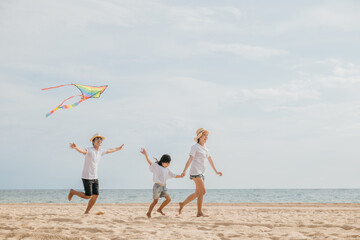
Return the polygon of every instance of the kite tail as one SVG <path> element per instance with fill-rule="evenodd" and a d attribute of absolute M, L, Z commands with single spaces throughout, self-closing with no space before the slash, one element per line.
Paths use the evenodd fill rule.
<path fill-rule="evenodd" d="M 46 114 L 46 117 L 48 117 L 57 110 L 60 108 L 58 107 L 54 109 L 50 112 Z"/>
<path fill-rule="evenodd" d="M 66 86 L 70 86 L 75 84 L 64 84 L 66 85 L 61 85 L 53 87 L 45 88 L 40 90 L 47 90 L 61 87 Z"/>
<path fill-rule="evenodd" d="M 73 104 L 67 105 L 63 105 L 63 103 L 72 98 L 78 96 L 83 96 L 81 95 L 76 95 L 72 96 L 66 99 L 57 107 L 48 113 L 47 112 L 46 117 L 48 117 L 57 110 L 60 109 L 67 109 L 75 107 L 80 103 L 85 100 L 83 99 L 82 99 L 79 101 Z"/>

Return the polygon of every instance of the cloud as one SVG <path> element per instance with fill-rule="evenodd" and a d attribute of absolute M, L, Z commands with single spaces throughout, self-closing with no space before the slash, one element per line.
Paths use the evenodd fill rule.
<path fill-rule="evenodd" d="M 177 118 L 182 120 L 191 119 L 187 116 L 211 116 L 217 113 L 225 105 L 238 97 L 238 92 L 233 87 L 218 83 L 213 83 L 192 77 L 172 76 L 163 76 L 156 79 L 149 79 L 146 81 L 141 81 L 141 87 L 137 82 L 133 83 L 129 82 L 120 84 L 127 87 L 128 91 L 132 93 L 131 96 L 126 96 L 126 99 L 120 99 L 126 101 L 124 109 L 127 114 L 134 114 L 132 109 L 142 109 L 147 110 L 144 112 L 140 111 L 136 113 L 139 117 L 146 115 L 149 111 L 156 118 Z M 110 108 L 114 108 L 118 103 L 114 102 Z"/>
<path fill-rule="evenodd" d="M 273 101 L 279 103 L 286 103 L 290 101 L 315 100 L 319 99 L 321 95 L 320 90 L 312 88 L 312 85 L 308 81 L 298 80 L 297 81 L 293 80 L 286 84 L 281 85 L 267 88 L 242 89 L 240 91 L 244 99 L 248 101 L 254 100 L 258 100 Z"/>
<path fill-rule="evenodd" d="M 343 61 L 339 59 L 333 58 L 328 59 L 315 61 L 311 61 L 298 67 L 297 69 L 303 69 L 300 71 L 307 72 L 308 77 L 315 83 L 319 84 L 323 87 L 330 88 L 346 88 L 350 89 L 359 88 L 360 91 L 360 65 L 347 61 Z M 316 68 L 323 70 L 320 73 Z"/>
<path fill-rule="evenodd" d="M 344 1 L 329 1 L 321 2 L 317 1 L 310 4 L 295 4 L 291 2 L 281 4 L 281 9 L 287 9 L 287 11 L 281 11 L 273 10 L 264 12 L 260 9 L 256 11 L 247 10 L 247 19 L 251 19 L 257 23 L 255 24 L 251 24 L 247 32 L 257 35 L 265 36 L 266 37 L 279 35 L 296 42 L 296 39 L 302 39 L 302 42 L 307 42 L 310 38 L 313 45 L 315 41 L 325 37 L 323 41 L 327 41 L 327 35 L 321 34 L 326 32 L 331 33 L 335 32 L 339 33 L 331 39 L 339 39 L 343 37 L 341 34 L 348 33 L 357 33 L 360 29 L 358 22 L 360 22 L 360 17 L 358 13 L 360 10 L 360 4 L 356 1 L 346 0 Z M 267 6 L 266 5 L 261 9 L 267 9 L 274 6 L 274 1 Z M 307 38 L 297 37 L 300 34 L 307 35 Z M 316 38 L 311 37 L 316 36 Z"/>
<path fill-rule="evenodd" d="M 237 55 L 249 60 L 263 60 L 268 59 L 272 57 L 287 55 L 288 53 L 287 51 L 283 50 L 270 48 L 259 46 L 254 46 L 243 44 L 225 44 L 205 43 L 200 44 L 206 49 L 210 51 L 217 52 L 223 52 L 232 54 Z"/>
<path fill-rule="evenodd" d="M 8 2 L 2 4 L 4 21 L 0 21 L 0 49 L 2 53 L 0 59 L 0 66 L 6 69 L 51 75 L 58 78 L 69 79 L 83 79 L 96 78 L 98 74 L 107 79 L 112 78 L 115 72 L 122 70 L 121 74 L 137 64 L 148 64 L 152 62 L 170 61 L 204 55 L 204 51 L 199 50 L 197 38 L 209 32 L 218 32 L 224 30 L 224 23 L 233 26 L 232 20 L 242 18 L 242 12 L 235 7 L 174 6 L 159 2 L 147 1 L 136 2 L 130 1 L 90 1 L 86 3 L 82 1 L 66 2 L 49 2 L 45 1 L 31 2 L 24 2 Z"/>
<path fill-rule="evenodd" d="M 283 179 L 270 177 L 281 175 L 283 163 L 290 176 L 295 172 L 304 175 L 308 168 L 302 167 L 303 161 L 311 162 L 311 167 L 320 171 L 328 159 L 335 158 L 333 149 L 340 153 L 349 152 L 345 147 L 355 145 L 360 118 L 359 103 L 359 64 L 353 50 L 357 39 L 338 34 L 343 24 L 350 24 L 343 29 L 350 32 L 358 28 L 357 3 L 352 11 L 349 2 L 341 3 L 338 11 L 331 3 L 322 10 L 320 5 L 277 2 L 265 3 L 215 3 L 152 1 L 80 1 L 8 1 L 0 3 L 0 50 L 1 86 L 8 91 L 1 94 L 0 124 L 5 134 L 0 140 L 3 144 L 4 161 L 13 160 L 13 165 L 4 164 L 6 172 L 12 173 L 13 186 L 37 187 L 34 182 L 41 184 L 46 178 L 41 173 L 58 162 L 59 167 L 50 172 L 60 181 L 49 187 L 60 187 L 69 179 L 69 166 L 74 166 L 73 160 L 79 156 L 69 150 L 67 143 L 73 141 L 87 147 L 89 136 L 98 131 L 108 136 L 105 147 L 124 142 L 127 150 L 111 157 L 126 160 L 113 162 L 112 168 L 105 171 L 105 175 L 115 169 L 130 168 L 123 174 L 117 175 L 110 181 L 113 187 L 147 187 L 148 182 L 141 171 L 142 160 L 137 148 L 145 145 L 156 157 L 165 151 L 170 151 L 179 170 L 185 163 L 195 130 L 199 127 L 210 128 L 209 146 L 219 169 L 226 168 L 228 179 L 217 181 L 219 187 L 239 187 L 238 183 L 251 179 L 255 186 L 262 187 L 265 179 L 274 179 L 266 182 L 266 186 L 276 187 Z M 47 119 L 44 115 L 64 99 L 79 92 L 71 87 L 41 92 L 41 88 L 72 82 L 93 86 L 109 84 L 109 89 L 98 99 L 89 99 L 76 108 L 58 111 Z M 39 177 L 32 183 L 24 181 L 29 171 L 19 172 L 17 166 L 28 163 L 31 157 L 31 174 Z M 329 32 L 326 38 L 332 41 L 331 49 L 317 36 L 310 40 L 309 31 L 320 32 L 325 29 Z M 262 178 L 254 177 L 259 166 L 272 167 Z M 129 183 L 122 181 L 131 177 L 134 172 L 140 172 L 137 182 Z M 293 183 L 302 182 L 300 177 L 287 181 L 286 187 L 301 186 Z M 330 177 L 325 185 L 315 183 L 309 186 L 332 186 L 334 180 Z M 349 48 L 348 55 L 336 56 L 345 48 Z M 238 169 L 243 169 L 243 179 L 239 178 Z M 318 51 L 317 40 L 325 47 Z M 351 170 L 344 163 L 343 170 Z M 349 19 L 344 15 L 349 8 Z M 42 149 L 34 149 L 34 143 Z M 79 176 L 72 167 L 74 176 Z"/>
<path fill-rule="evenodd" d="M 323 27 L 336 28 L 343 31 L 356 31 L 360 30 L 358 22 L 360 21 L 360 17 L 358 13 L 360 9 L 360 4 L 355 1 L 345 1 L 341 2 L 327 2 L 324 4 L 309 8 L 303 12 L 299 25 L 308 26 L 314 28 Z"/>
<path fill-rule="evenodd" d="M 227 31 L 235 28 L 234 22 L 238 23 L 244 20 L 246 14 L 238 8 L 233 6 L 207 6 L 195 7 L 193 6 L 189 7 L 183 6 L 169 7 L 170 6 L 163 8 L 164 12 L 168 12 L 167 17 L 171 19 L 170 24 L 180 31 L 190 32 L 196 36 L 203 35 L 208 33 L 219 32 Z"/>

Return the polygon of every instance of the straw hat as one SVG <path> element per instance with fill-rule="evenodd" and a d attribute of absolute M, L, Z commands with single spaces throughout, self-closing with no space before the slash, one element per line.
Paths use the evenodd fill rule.
<path fill-rule="evenodd" d="M 103 139 L 101 140 L 105 140 L 105 137 L 101 136 L 99 133 L 95 133 L 91 139 L 90 138 L 90 142 L 92 142 L 94 138 L 99 137 Z"/>
<path fill-rule="evenodd" d="M 202 134 L 206 132 L 207 133 L 209 134 L 209 131 L 208 131 L 203 128 L 200 128 L 196 131 L 197 137 L 193 139 L 197 142 L 198 142 L 198 140 L 202 135 Z"/>

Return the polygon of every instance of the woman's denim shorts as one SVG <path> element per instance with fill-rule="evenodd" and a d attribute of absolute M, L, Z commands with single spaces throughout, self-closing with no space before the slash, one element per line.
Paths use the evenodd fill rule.
<path fill-rule="evenodd" d="M 196 175 L 190 175 L 190 180 L 192 180 L 194 178 L 202 178 L 203 182 L 205 180 L 205 176 L 203 174 L 200 174 Z"/>

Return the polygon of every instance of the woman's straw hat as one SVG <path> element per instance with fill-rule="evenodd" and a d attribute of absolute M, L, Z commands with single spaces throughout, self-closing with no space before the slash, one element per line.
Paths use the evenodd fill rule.
<path fill-rule="evenodd" d="M 202 134 L 206 132 L 207 133 L 209 134 L 209 131 L 208 131 L 203 128 L 200 128 L 196 131 L 197 137 L 193 139 L 197 142 L 198 142 L 198 140 L 202 135 Z"/>
<path fill-rule="evenodd" d="M 105 137 L 102 136 L 98 133 L 94 134 L 93 137 L 89 140 L 92 142 L 94 138 L 99 137 L 103 139 L 101 140 L 105 140 Z"/>

